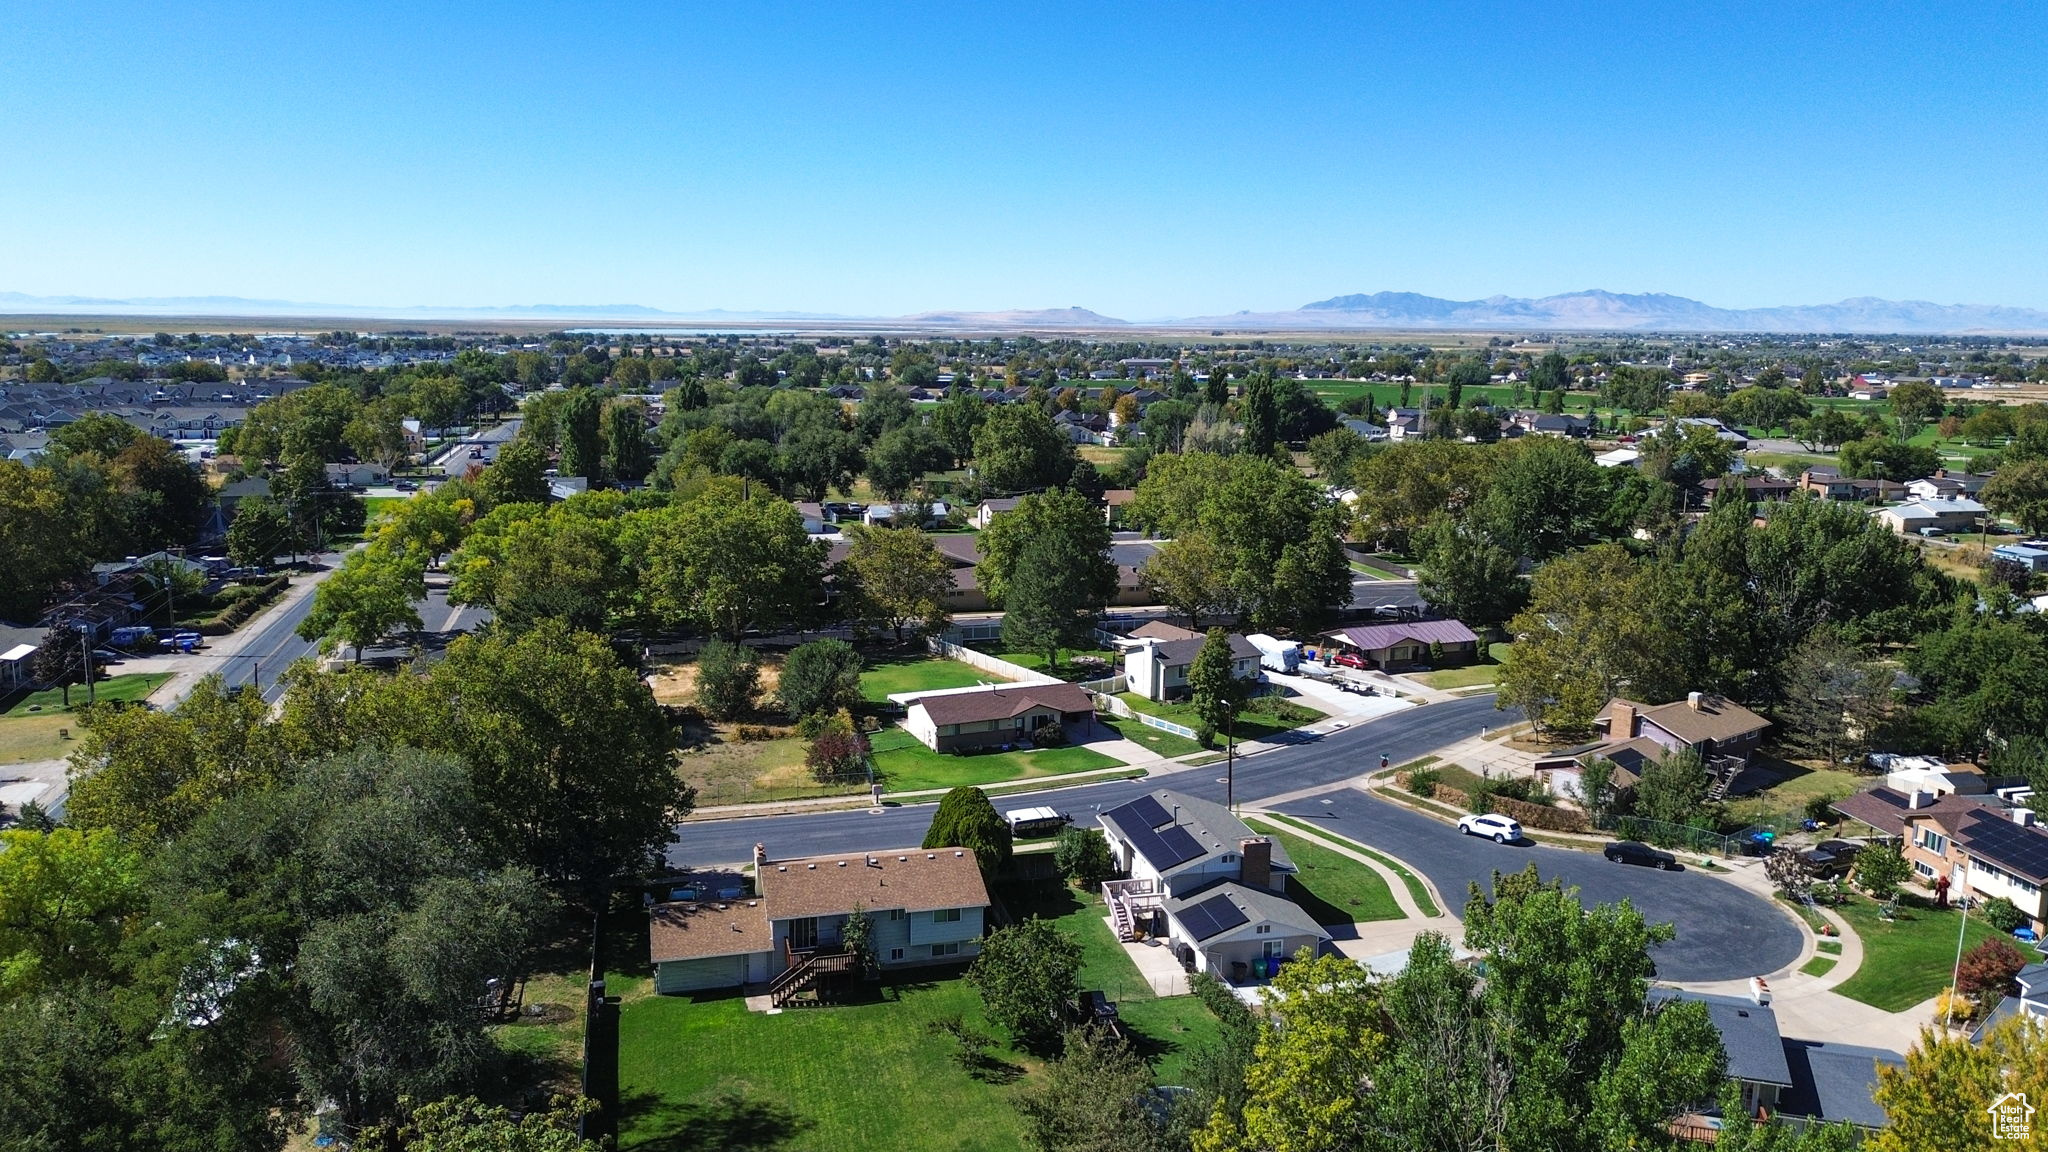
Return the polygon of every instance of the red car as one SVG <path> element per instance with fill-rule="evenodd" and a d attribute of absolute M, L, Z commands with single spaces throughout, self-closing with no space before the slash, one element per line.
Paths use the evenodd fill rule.
<path fill-rule="evenodd" d="M 1355 653 L 1349 652 L 1343 652 L 1336 655 L 1333 659 L 1333 663 L 1340 666 L 1358 669 L 1367 669 L 1371 667 L 1368 661 Z"/>

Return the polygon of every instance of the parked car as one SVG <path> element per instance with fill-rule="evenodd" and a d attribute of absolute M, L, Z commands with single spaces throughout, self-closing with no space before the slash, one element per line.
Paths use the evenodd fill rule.
<path fill-rule="evenodd" d="M 1942 529 L 1938 527 L 1929 526 L 1917 529 L 1918 534 L 1924 538 L 1933 538 L 1945 536 L 1946 532 Z"/>
<path fill-rule="evenodd" d="M 1852 866 L 1863 845 L 1854 841 L 1831 839 L 1819 843 L 1802 853 L 1802 857 L 1813 870 L 1823 878 L 1835 878 L 1846 874 Z"/>
<path fill-rule="evenodd" d="M 405 492 L 416 492 L 419 488 L 418 482 L 403 479 L 394 482 L 393 486 L 395 490 Z"/>
<path fill-rule="evenodd" d="M 95 661 L 105 664 L 117 663 L 121 662 L 126 658 L 126 654 L 107 648 L 93 649 L 92 655 Z"/>
<path fill-rule="evenodd" d="M 1466 835 L 1477 835 L 1491 838 L 1496 843 L 1518 842 L 1523 839 L 1523 830 L 1518 822 L 1508 817 L 1496 814 L 1477 814 L 1463 817 L 1457 825 L 1460 832 Z"/>
<path fill-rule="evenodd" d="M 1333 663 L 1339 666 L 1357 669 L 1365 669 L 1370 668 L 1369 662 L 1357 654 L 1350 652 L 1340 652 L 1333 657 Z"/>
<path fill-rule="evenodd" d="M 1674 870 L 1678 867 L 1678 861 L 1672 854 L 1635 841 L 1619 841 L 1606 846 L 1602 853 L 1609 861 Z"/>

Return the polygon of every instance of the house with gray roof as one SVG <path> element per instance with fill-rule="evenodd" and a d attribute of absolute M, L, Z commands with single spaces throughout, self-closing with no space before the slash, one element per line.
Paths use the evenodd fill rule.
<path fill-rule="evenodd" d="M 1171 948 L 1187 969 L 1210 973 L 1239 989 L 1261 984 L 1304 948 L 1319 953 L 1331 940 L 1330 932 L 1287 894 L 1288 878 L 1298 871 L 1281 844 L 1255 832 L 1221 805 L 1169 789 L 1158 789 L 1101 813 L 1097 817 L 1117 869 L 1127 877 L 1106 882 L 1102 890 L 1120 941 L 1149 939 Z"/>
<path fill-rule="evenodd" d="M 1207 640 L 1204 633 L 1154 621 L 1135 631 L 1125 645 L 1124 668 L 1131 690 L 1155 701 L 1178 699 L 1190 694 L 1189 671 Z M 1257 680 L 1261 652 L 1243 636 L 1233 633 L 1228 636 L 1231 659 L 1231 675 L 1238 680 Z"/>
<path fill-rule="evenodd" d="M 1784 1037 L 1765 990 L 1750 998 L 1659 989 L 1650 992 L 1651 1009 L 1683 1001 L 1702 1002 L 1720 1037 L 1727 1060 L 1726 1074 L 1740 1085 L 1744 1110 L 1808 1122 L 1847 1122 L 1869 1130 L 1885 1127 L 1888 1118 L 1873 1098 L 1879 1065 L 1903 1067 L 1904 1057 L 1891 1051 Z"/>

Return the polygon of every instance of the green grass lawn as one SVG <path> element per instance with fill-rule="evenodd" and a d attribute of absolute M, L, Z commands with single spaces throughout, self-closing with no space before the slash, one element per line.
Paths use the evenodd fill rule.
<path fill-rule="evenodd" d="M 1049 666 L 1043 653 L 1008 650 L 1000 650 L 998 645 L 974 645 L 978 650 L 1022 667 L 1072 682 L 1102 679 L 1114 675 L 1117 653 L 1105 649 L 1061 650 L 1059 666 Z"/>
<path fill-rule="evenodd" d="M 1326 714 L 1296 699 L 1291 698 L 1286 702 L 1301 709 L 1306 715 L 1301 719 L 1292 721 L 1252 710 L 1250 706 L 1238 714 L 1234 735 L 1238 742 L 1263 739 L 1324 719 Z M 1159 703 L 1133 692 L 1126 692 L 1118 695 L 1134 709 L 1192 728 L 1198 728 L 1199 718 L 1191 702 Z"/>
<path fill-rule="evenodd" d="M 1802 973 L 1818 977 L 1826 974 L 1838 963 L 1837 958 L 1824 955 L 1816 955 L 1799 968 Z"/>
<path fill-rule="evenodd" d="M 1409 678 L 1435 689 L 1444 690 L 1494 684 L 1501 668 L 1497 664 L 1479 664 L 1464 667 L 1409 674 Z"/>
<path fill-rule="evenodd" d="M 1097 720 L 1122 734 L 1124 738 L 1143 745 L 1162 757 L 1179 757 L 1201 751 L 1201 746 L 1191 739 L 1143 724 L 1140 720 L 1098 716 Z"/>
<path fill-rule="evenodd" d="M 1000 676 L 953 660 L 919 655 L 889 658 L 871 662 L 860 678 L 864 699 L 879 703 L 896 693 L 966 687 L 1003 681 Z"/>
<path fill-rule="evenodd" d="M 1948 986 L 1956 955 L 1959 912 L 1953 909 L 1937 909 L 1913 896 L 1902 896 L 1896 903 L 1896 919 L 1889 923 L 1879 920 L 1879 905 L 1866 897 L 1856 896 L 1833 910 L 1847 920 L 1863 942 L 1864 958 L 1859 970 L 1834 991 L 1886 1011 L 1898 1012 L 1929 999 Z M 1964 950 L 1974 947 L 1986 939 L 2001 935 L 1974 916 L 1967 926 Z"/>
<path fill-rule="evenodd" d="M 373 525 L 381 514 L 412 497 L 406 496 L 381 496 L 377 497 L 364 497 L 363 502 L 366 507 L 368 525 Z"/>
<path fill-rule="evenodd" d="M 736 993 L 657 998 L 645 976 L 612 977 L 611 986 L 620 996 L 621 1149 L 830 1149 L 835 1151 L 1012 1150 L 1026 1144 L 1014 1098 L 1031 1084 L 1042 1064 L 1038 1059 L 999 1043 L 991 1054 L 1005 1066 L 993 1079 L 977 1079 L 953 1060 L 954 1042 L 931 1034 L 928 1024 L 950 1015 L 999 1038 L 982 1013 L 979 997 L 954 968 L 905 973 L 883 982 L 872 1002 L 808 1009 L 771 1016 L 749 1013 Z M 1001 896 L 1016 916 L 1044 916 L 1082 945 L 1081 987 L 1106 991 L 1160 1084 L 1184 1083 L 1189 1058 L 1218 1039 L 1218 1024 L 1194 996 L 1157 998 L 1143 982 L 1104 922 L 1100 898 L 1051 883 L 1004 887 Z"/>
<path fill-rule="evenodd" d="M 1299 827 L 1329 839 L 1334 839 L 1388 867 L 1400 877 L 1417 907 L 1427 916 L 1433 917 L 1440 914 L 1440 910 L 1431 896 L 1427 885 L 1411 870 L 1399 861 L 1360 842 L 1317 827 L 1312 822 L 1291 816 L 1275 814 L 1270 818 L 1274 823 Z"/>
<path fill-rule="evenodd" d="M 955 1043 L 928 1030 L 932 1021 L 955 1015 L 991 1035 L 977 995 L 952 969 L 916 973 L 882 987 L 876 1002 L 792 1011 L 773 1016 L 748 1012 L 739 993 L 685 997 L 634 995 L 646 978 L 628 981 L 620 1016 L 621 1149 L 776 1148 L 882 1152 L 961 1149 L 1009 1152 L 1024 1145 L 1022 1122 L 1012 1103 L 1022 1085 L 980 1082 L 954 1061 Z M 1018 1074 L 1035 1069 L 1038 1062 L 1003 1045 L 992 1054 Z"/>
<path fill-rule="evenodd" d="M 1351 570 L 1379 580 L 1396 580 L 1401 578 L 1396 574 L 1379 567 L 1355 560 L 1348 561 Z"/>
<path fill-rule="evenodd" d="M 81 683 L 70 688 L 71 708 L 65 709 L 63 689 L 51 688 L 32 693 L 18 700 L 3 716 L 8 719 L 77 710 L 87 702 L 89 688 Z M 171 677 L 169 673 L 122 674 L 99 682 L 90 691 L 101 701 L 119 700 L 130 701 L 143 699 Z"/>
<path fill-rule="evenodd" d="M 1254 821 L 1254 826 L 1276 838 L 1299 870 L 1289 881 L 1289 894 L 1324 926 L 1404 918 L 1403 914 L 1385 880 L 1369 866 L 1284 831 L 1278 823 Z"/>
<path fill-rule="evenodd" d="M 1842 949 L 1842 942 L 1837 939 L 1824 939 L 1816 942 L 1816 948 L 1818 952 L 1831 955 L 1839 956 Z"/>
<path fill-rule="evenodd" d="M 958 755 L 932 751 L 901 728 L 892 728 L 876 733 L 872 741 L 873 759 L 877 775 L 887 792 L 899 792 L 995 783 L 1115 767 L 1123 762 L 1087 747 L 1069 746 L 1023 751 Z"/>

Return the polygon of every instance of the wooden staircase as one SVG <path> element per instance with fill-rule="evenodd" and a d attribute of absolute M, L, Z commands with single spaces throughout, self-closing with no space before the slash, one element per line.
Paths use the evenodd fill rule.
<path fill-rule="evenodd" d="M 1137 938 L 1128 900 L 1118 899 L 1111 901 L 1111 907 L 1115 932 L 1119 942 L 1132 942 Z"/>
<path fill-rule="evenodd" d="M 814 952 L 804 954 L 772 982 L 768 991 L 771 1007 L 782 1008 L 797 1004 L 816 1004 L 825 1002 L 824 993 L 828 985 L 836 982 L 833 978 L 852 971 L 854 957 L 845 953 L 822 955 Z"/>
<path fill-rule="evenodd" d="M 1741 774 L 1746 766 L 1744 761 L 1739 757 L 1727 756 L 1714 758 L 1708 765 L 1709 770 L 1714 776 L 1707 792 L 1707 800 L 1714 802 L 1725 800 L 1733 783 Z"/>

